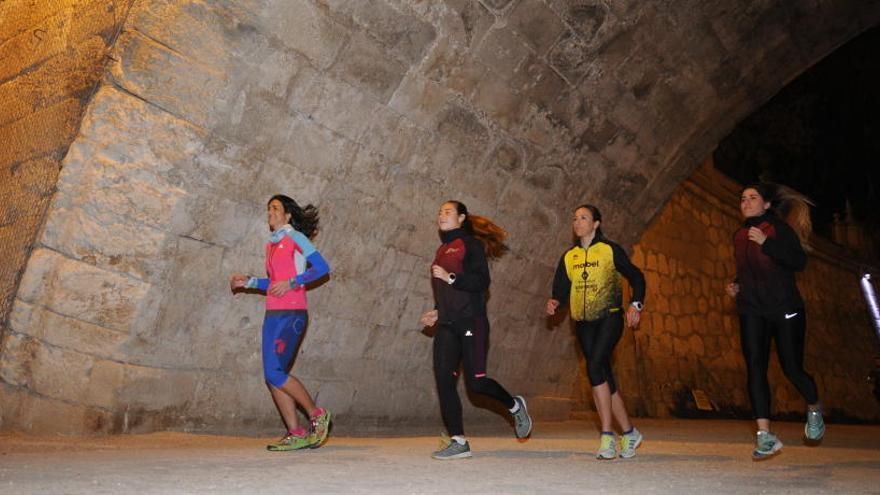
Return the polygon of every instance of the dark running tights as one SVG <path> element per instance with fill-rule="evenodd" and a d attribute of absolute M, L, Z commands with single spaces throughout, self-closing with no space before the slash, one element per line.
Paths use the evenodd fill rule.
<path fill-rule="evenodd" d="M 587 372 L 591 385 L 595 387 L 607 382 L 612 395 L 618 390 L 613 374 L 610 361 L 614 348 L 622 336 L 623 322 L 621 312 L 617 311 L 597 321 L 576 321 L 576 334 L 586 360 Z"/>
<path fill-rule="evenodd" d="M 435 378 L 443 420 L 449 435 L 464 435 L 461 403 L 457 388 L 457 373 L 460 362 L 463 366 L 466 386 L 470 392 L 487 396 L 499 401 L 509 409 L 514 406 L 514 398 L 497 382 L 485 375 L 486 354 L 488 341 L 488 322 L 478 322 L 475 327 L 472 321 L 470 324 L 438 325 L 434 338 L 433 356 Z"/>
<path fill-rule="evenodd" d="M 775 339 L 778 358 L 784 374 L 809 404 L 816 404 L 818 400 L 817 388 L 813 378 L 803 369 L 803 360 L 806 324 L 804 310 L 798 310 L 796 315 L 786 318 L 784 314 L 770 316 L 740 315 L 741 335 L 741 345 L 746 364 L 748 376 L 748 388 L 754 412 L 756 418 L 770 418 L 770 388 L 767 376 L 768 370 L 771 340 Z"/>

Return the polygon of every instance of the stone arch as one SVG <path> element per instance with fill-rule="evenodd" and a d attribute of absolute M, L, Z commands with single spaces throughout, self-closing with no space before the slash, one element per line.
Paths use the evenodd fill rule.
<path fill-rule="evenodd" d="M 683 2 L 671 10 L 663 3 L 616 0 L 453 0 L 431 4 L 414 0 L 193 2 L 182 0 L 139 0 L 134 4 L 66 156 L 49 211 L 6 316 L 0 358 L 2 427 L 81 432 L 147 431 L 165 427 L 241 431 L 275 426 L 277 419 L 259 381 L 258 336 L 262 312 L 259 297 L 229 296 L 224 278 L 234 270 L 260 271 L 264 200 L 280 189 L 321 208 L 324 230 L 316 243 L 335 268 L 330 282 L 312 293 L 312 325 L 295 369 L 348 423 L 341 428 L 436 419 L 428 340 L 416 328 L 417 315 L 432 304 L 425 273 L 437 241 L 431 222 L 439 203 L 453 195 L 510 230 L 512 253 L 493 267 L 491 372 L 532 398 L 539 417 L 566 417 L 577 364 L 566 327 L 548 332 L 540 311 L 556 260 L 568 240 L 567 209 L 587 196 L 603 206 L 608 234 L 625 244 L 633 242 L 673 191 L 735 123 L 808 66 L 880 19 L 880 6 L 864 2 Z"/>

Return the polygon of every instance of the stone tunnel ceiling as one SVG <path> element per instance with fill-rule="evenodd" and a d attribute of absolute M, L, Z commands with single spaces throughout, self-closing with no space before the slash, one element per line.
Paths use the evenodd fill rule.
<path fill-rule="evenodd" d="M 233 271 L 260 273 L 266 235 L 265 202 L 278 191 L 320 208 L 322 231 L 314 241 L 333 267 L 330 281 L 310 292 L 310 328 L 294 370 L 350 431 L 367 424 L 439 420 L 430 363 L 430 340 L 420 333 L 417 317 L 432 305 L 427 269 L 438 242 L 434 220 L 439 203 L 448 198 L 462 199 L 473 212 L 489 216 L 509 231 L 511 253 L 492 267 L 490 372 L 532 400 L 538 417 L 566 417 L 578 360 L 566 325 L 548 331 L 542 313 L 556 261 L 569 240 L 569 208 L 587 200 L 603 208 L 605 233 L 625 244 L 633 243 L 679 182 L 691 172 L 736 123 L 803 70 L 880 19 L 878 2 L 844 1 L 667 2 L 526 0 L 372 1 L 245 0 L 216 2 L 137 0 L 113 49 L 108 69 L 64 161 L 54 198 L 12 306 L 0 356 L 4 428 L 45 426 L 66 431 L 145 431 L 166 427 L 239 431 L 277 426 L 279 420 L 260 380 L 259 337 L 264 302 L 258 295 L 230 295 L 226 280 Z"/>

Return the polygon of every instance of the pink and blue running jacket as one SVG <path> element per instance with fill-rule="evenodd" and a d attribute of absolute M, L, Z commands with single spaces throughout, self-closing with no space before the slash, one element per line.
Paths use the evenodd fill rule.
<path fill-rule="evenodd" d="M 330 272 L 329 265 L 306 236 L 288 224 L 275 230 L 266 246 L 266 270 L 269 278 L 249 277 L 245 287 L 266 291 L 276 281 L 288 281 L 291 289 L 281 297 L 276 297 L 266 292 L 266 310 L 307 310 L 307 304 L 305 284 L 316 281 Z"/>

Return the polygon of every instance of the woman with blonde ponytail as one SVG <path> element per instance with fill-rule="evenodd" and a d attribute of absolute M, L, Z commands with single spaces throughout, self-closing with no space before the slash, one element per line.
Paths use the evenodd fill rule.
<path fill-rule="evenodd" d="M 734 234 L 734 250 L 738 277 L 725 288 L 730 296 L 735 297 L 740 318 L 741 344 L 747 368 L 749 393 L 757 424 L 756 446 L 752 453 L 754 459 L 761 460 L 779 453 L 783 444 L 770 430 L 770 389 L 767 377 L 771 340 L 775 340 L 779 361 L 785 375 L 805 399 L 808 407 L 804 436 L 807 441 L 817 442 L 822 439 L 825 429 L 815 381 L 803 368 L 806 319 L 804 304 L 795 282 L 795 273 L 805 269 L 807 257 L 804 247 L 808 245 L 811 228 L 808 199 L 796 191 L 774 184 L 759 183 L 748 185 L 742 189 L 740 206 L 745 224 Z"/>
<path fill-rule="evenodd" d="M 466 458 L 472 455 L 464 434 L 461 404 L 456 385 L 459 365 L 463 367 L 466 387 L 472 393 L 480 394 L 497 400 L 509 410 L 513 418 L 517 438 L 525 438 L 530 434 L 532 425 L 523 396 L 513 396 L 496 381 L 487 376 L 486 363 L 488 349 L 489 323 L 486 310 L 486 296 L 490 283 L 490 278 L 487 258 L 499 258 L 509 249 L 504 243 L 506 232 L 488 219 L 469 213 L 465 205 L 458 201 L 447 201 L 441 205 L 437 220 L 442 244 L 436 252 L 431 269 L 431 281 L 436 307 L 421 316 L 420 323 L 426 326 L 436 326 L 433 345 L 433 364 L 442 417 L 450 437 L 448 445 L 432 454 L 433 459 L 444 460 Z"/>

